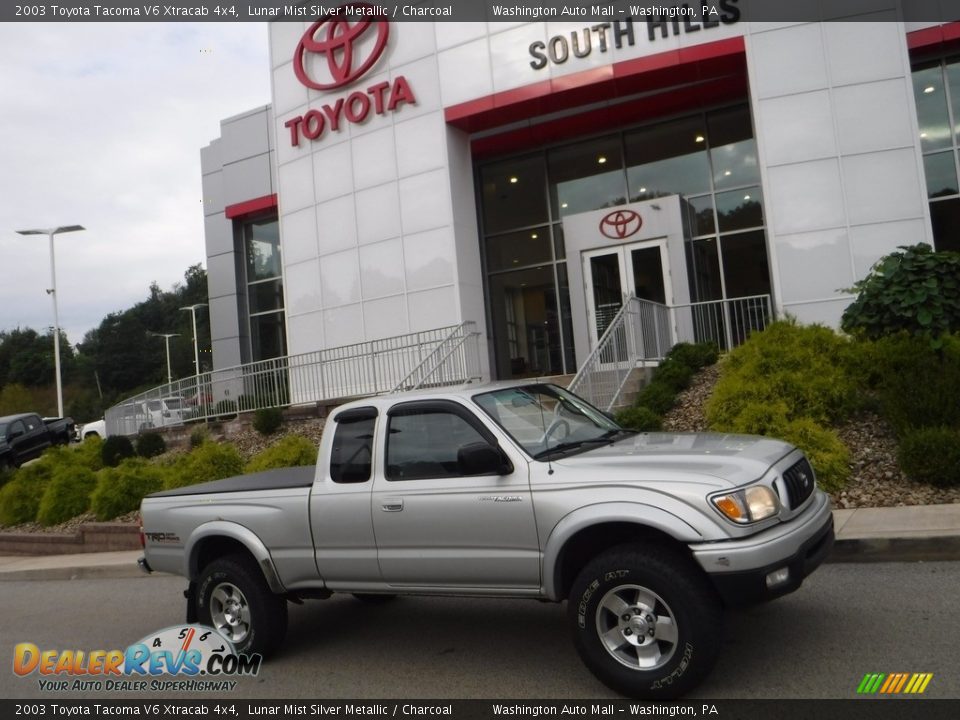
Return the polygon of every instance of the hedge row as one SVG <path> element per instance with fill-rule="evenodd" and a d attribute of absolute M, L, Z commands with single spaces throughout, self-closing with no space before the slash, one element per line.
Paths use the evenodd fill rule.
<path fill-rule="evenodd" d="M 99 520 L 109 520 L 137 509 L 144 496 L 154 492 L 210 481 L 240 474 L 274 468 L 314 464 L 317 448 L 308 438 L 289 436 L 255 456 L 245 467 L 237 448 L 227 443 L 202 442 L 187 454 L 163 455 L 151 460 L 130 454 L 119 457 L 98 439 L 93 436 L 76 448 L 50 448 L 39 460 L 0 478 L 0 527 L 35 521 L 46 526 L 57 524 L 91 510 Z M 104 456 L 109 457 L 113 465 L 104 462 Z"/>

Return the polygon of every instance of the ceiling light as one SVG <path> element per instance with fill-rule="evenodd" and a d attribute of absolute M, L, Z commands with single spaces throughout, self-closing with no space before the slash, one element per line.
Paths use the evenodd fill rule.
<path fill-rule="evenodd" d="M 519 262 L 519 260 L 517 259 L 513 259 L 512 262 L 514 264 L 518 264 Z"/>
<path fill-rule="evenodd" d="M 705 139 L 704 136 L 698 134 L 695 139 L 695 142 L 699 143 L 703 143 Z"/>
<path fill-rule="evenodd" d="M 566 208 L 568 207 L 568 203 L 565 202 L 561 204 L 561 208 Z"/>
<path fill-rule="evenodd" d="M 536 239 L 538 238 L 538 234 L 536 233 L 532 233 L 531 236 L 532 239 Z"/>
<path fill-rule="evenodd" d="M 509 181 L 511 184 L 515 184 L 518 182 L 518 178 L 515 176 L 511 176 L 513 177 L 510 177 Z"/>
<path fill-rule="evenodd" d="M 750 200 L 751 198 L 752 197 L 748 194 L 744 196 L 744 200 Z"/>
<path fill-rule="evenodd" d="M 730 170 L 726 170 L 725 172 L 724 170 L 724 176 L 729 176 L 732 174 Z"/>
<path fill-rule="evenodd" d="M 604 156 L 599 156 L 597 160 L 598 164 L 603 164 L 607 162 L 607 158 Z"/>
<path fill-rule="evenodd" d="M 920 135 L 921 138 L 925 138 L 927 137 L 927 133 L 925 132 L 921 132 Z"/>
<path fill-rule="evenodd" d="M 929 94 L 935 92 L 935 87 L 931 85 L 926 87 L 923 92 L 926 94 Z"/>
<path fill-rule="evenodd" d="M 638 189 L 640 193 L 646 193 L 647 191 L 646 187 L 642 187 Z"/>

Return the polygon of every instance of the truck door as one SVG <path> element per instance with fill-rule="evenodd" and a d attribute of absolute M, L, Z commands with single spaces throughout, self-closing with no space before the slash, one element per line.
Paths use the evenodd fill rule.
<path fill-rule="evenodd" d="M 381 574 L 388 585 L 432 588 L 485 589 L 504 588 L 536 590 L 540 585 L 539 549 L 526 462 L 506 463 L 502 473 L 466 474 L 458 456 L 464 447 L 481 443 L 497 446 L 496 437 L 470 410 L 453 401 L 433 400 L 396 404 L 386 417 L 385 463 L 375 473 L 372 512 Z"/>

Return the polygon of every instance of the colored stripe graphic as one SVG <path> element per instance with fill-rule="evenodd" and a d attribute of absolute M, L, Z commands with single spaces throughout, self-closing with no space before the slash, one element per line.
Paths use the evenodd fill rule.
<path fill-rule="evenodd" d="M 859 694 L 923 694 L 933 677 L 933 673 L 866 673 L 855 691 Z"/>

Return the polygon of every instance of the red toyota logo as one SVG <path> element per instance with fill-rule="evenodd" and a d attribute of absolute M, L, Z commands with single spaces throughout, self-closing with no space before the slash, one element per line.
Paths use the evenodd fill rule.
<path fill-rule="evenodd" d="M 339 18 L 345 15 L 344 8 L 351 8 L 355 15 L 362 16 L 364 9 L 374 10 L 365 3 L 348 3 L 329 13 L 311 26 L 302 37 L 295 50 L 293 65 L 296 76 L 303 85 L 316 90 L 331 90 L 352 83 L 369 70 L 377 61 L 385 49 L 389 33 L 389 23 L 385 20 L 375 21 L 366 19 L 353 22 Z M 304 65 L 307 52 L 326 56 L 326 73 L 322 83 L 310 78 Z M 372 26 L 376 27 L 376 37 L 372 50 L 366 51 L 366 57 L 359 63 L 354 49 Z M 322 69 L 319 63 L 313 63 L 310 68 L 315 72 Z"/>
<path fill-rule="evenodd" d="M 631 236 L 638 232 L 642 225 L 642 219 L 639 214 L 631 210 L 618 210 L 610 213 L 603 217 L 599 225 L 600 232 L 605 236 L 612 239 L 623 239 Z"/>

